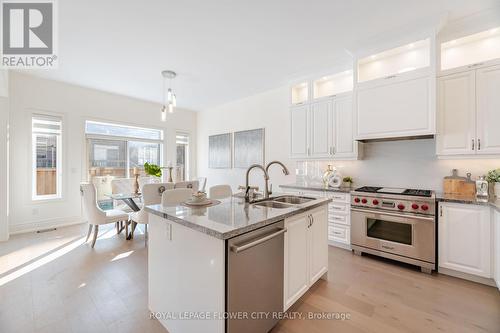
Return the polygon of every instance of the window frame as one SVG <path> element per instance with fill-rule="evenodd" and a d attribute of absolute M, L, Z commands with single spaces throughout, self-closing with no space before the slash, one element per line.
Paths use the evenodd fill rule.
<path fill-rule="evenodd" d="M 164 159 L 165 135 L 165 129 L 153 126 L 145 125 L 131 125 L 126 123 L 106 120 L 88 118 L 83 121 L 84 140 L 86 149 L 85 159 L 86 171 L 86 177 L 87 181 L 91 180 L 89 175 L 90 165 L 89 157 L 90 149 L 90 139 L 112 140 L 125 142 L 126 164 L 126 171 L 125 178 L 131 178 L 130 167 L 129 142 L 134 142 L 155 143 L 160 145 L 159 153 L 160 165 L 162 164 Z M 160 132 L 160 139 L 151 139 L 138 137 L 98 134 L 86 133 L 87 122 L 90 122 L 127 127 L 142 129 L 152 129 Z"/>
<path fill-rule="evenodd" d="M 191 136 L 190 132 L 181 130 L 176 130 L 175 133 L 175 154 L 176 158 L 175 163 L 177 167 L 177 135 L 181 136 L 182 135 L 187 137 L 187 145 L 186 143 L 187 148 L 185 154 L 185 160 L 186 158 L 185 164 L 185 168 L 184 181 L 188 181 L 191 177 L 190 176 L 190 166 L 191 160 L 190 156 L 191 152 Z"/>
<path fill-rule="evenodd" d="M 63 146 L 64 128 L 64 116 L 59 114 L 44 112 L 30 112 L 31 134 L 31 150 L 30 154 L 31 158 L 31 202 L 39 202 L 59 200 L 63 199 L 63 165 L 64 151 Z M 45 118 L 59 121 L 60 125 L 60 132 L 57 136 L 56 145 L 57 143 L 56 152 L 56 194 L 42 195 L 37 195 L 37 137 L 46 137 L 50 136 L 50 132 L 46 134 L 34 132 L 33 127 L 34 119 L 41 119 Z"/>

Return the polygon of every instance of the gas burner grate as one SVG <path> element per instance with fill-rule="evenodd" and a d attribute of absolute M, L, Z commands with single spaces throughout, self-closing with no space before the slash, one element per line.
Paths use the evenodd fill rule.
<path fill-rule="evenodd" d="M 376 193 L 379 190 L 383 188 L 381 187 L 375 187 L 366 186 L 362 187 L 355 189 L 355 191 L 362 192 Z"/>
<path fill-rule="evenodd" d="M 431 190 L 410 189 L 409 189 L 407 189 L 401 194 L 405 195 L 414 196 L 431 197 L 432 195 L 432 194 Z"/>

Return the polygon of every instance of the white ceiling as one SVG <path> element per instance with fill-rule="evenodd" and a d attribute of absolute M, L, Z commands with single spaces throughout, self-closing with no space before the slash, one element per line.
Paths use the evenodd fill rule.
<path fill-rule="evenodd" d="M 162 102 L 162 80 L 160 72 L 166 68 L 179 72 L 174 84 L 180 107 L 195 110 L 201 110 L 275 87 L 298 75 L 351 61 L 345 47 L 352 51 L 369 38 L 407 24 L 449 13 L 452 19 L 496 5 L 499 0 L 325 0 L 321 1 L 289 0 L 204 0 L 150 1 L 126 0 L 58 0 L 59 22 L 59 69 L 36 72 L 39 76 L 147 100 Z"/>

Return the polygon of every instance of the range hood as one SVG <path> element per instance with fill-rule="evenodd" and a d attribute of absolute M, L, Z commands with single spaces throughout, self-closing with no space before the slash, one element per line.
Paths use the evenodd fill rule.
<path fill-rule="evenodd" d="M 411 140 L 428 139 L 432 139 L 436 136 L 432 135 L 420 135 L 416 136 L 406 136 L 400 137 L 380 138 L 360 139 L 356 139 L 356 141 L 364 143 L 373 142 L 377 142 L 398 141 Z"/>

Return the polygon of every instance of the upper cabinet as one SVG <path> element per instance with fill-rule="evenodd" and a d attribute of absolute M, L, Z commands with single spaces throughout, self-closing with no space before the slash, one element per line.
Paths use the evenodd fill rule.
<path fill-rule="evenodd" d="M 362 58 L 357 60 L 357 81 L 355 85 L 355 139 L 360 140 L 369 140 L 421 136 L 431 136 L 435 134 L 435 71 L 432 65 L 433 43 L 434 39 L 426 39 L 407 44 Z"/>
<path fill-rule="evenodd" d="M 437 86 L 438 98 L 438 111 L 437 154 L 441 156 L 452 155 L 488 156 L 500 154 L 500 132 L 497 127 L 500 122 L 500 96 L 499 92 L 500 82 L 500 36 L 494 28 L 488 31 L 447 42 L 441 45 L 441 71 Z"/>
<path fill-rule="evenodd" d="M 304 103 L 308 102 L 309 98 L 309 86 L 308 82 L 301 82 L 296 84 L 291 87 L 291 104 L 294 105 L 304 104 Z"/>
<path fill-rule="evenodd" d="M 354 140 L 354 125 L 352 96 L 353 78 L 352 70 L 339 73 L 322 77 L 294 85 L 291 88 L 290 127 L 291 141 L 290 154 L 291 158 L 300 159 L 358 159 L 358 142 Z M 303 102 L 298 102 L 297 96 L 312 96 L 311 100 L 306 98 Z M 300 87 L 311 87 L 311 92 L 300 92 Z"/>
<path fill-rule="evenodd" d="M 404 45 L 359 59 L 357 63 L 357 82 L 360 83 L 378 79 L 389 79 L 394 76 L 424 68 L 430 67 L 430 39 L 425 39 Z"/>
<path fill-rule="evenodd" d="M 500 28 L 496 28 L 442 43 L 440 47 L 440 70 L 444 75 L 454 71 L 461 71 L 481 66 L 490 61 L 500 59 Z"/>

